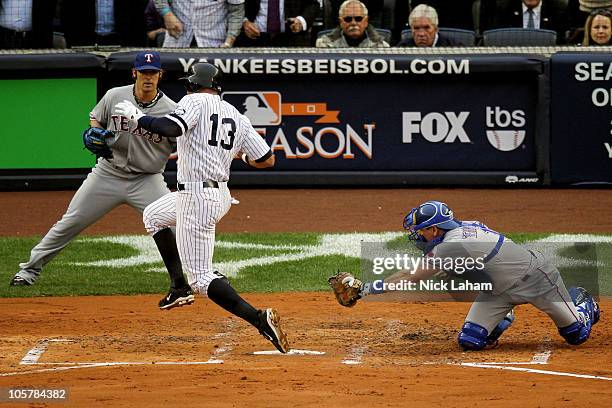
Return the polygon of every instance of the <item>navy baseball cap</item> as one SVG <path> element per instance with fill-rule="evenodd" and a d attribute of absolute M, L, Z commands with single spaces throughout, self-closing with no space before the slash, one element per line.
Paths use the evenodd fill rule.
<path fill-rule="evenodd" d="M 134 67 L 137 71 L 150 70 L 161 70 L 161 60 L 160 53 L 155 51 L 144 51 L 137 54 L 134 63 Z"/>

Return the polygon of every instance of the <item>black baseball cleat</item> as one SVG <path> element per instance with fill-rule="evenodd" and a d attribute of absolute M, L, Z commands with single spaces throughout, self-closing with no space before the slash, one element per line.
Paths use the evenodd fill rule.
<path fill-rule="evenodd" d="M 171 288 L 167 295 L 159 301 L 159 308 L 162 310 L 168 310 L 177 307 L 188 305 L 194 303 L 195 299 L 193 292 L 190 286 L 186 286 L 181 288 Z"/>
<path fill-rule="evenodd" d="M 268 309 L 258 311 L 259 321 L 259 332 L 267 339 L 282 353 L 287 353 L 289 350 L 289 343 L 286 335 L 280 325 L 280 316 L 276 310 L 270 308 Z"/>
<path fill-rule="evenodd" d="M 29 286 L 32 284 L 20 276 L 16 275 L 17 276 L 14 276 L 10 282 L 9 286 Z"/>

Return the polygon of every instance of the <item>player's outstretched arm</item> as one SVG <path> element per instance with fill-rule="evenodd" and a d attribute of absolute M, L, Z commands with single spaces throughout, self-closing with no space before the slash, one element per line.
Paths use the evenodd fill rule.
<path fill-rule="evenodd" d="M 241 158 L 244 162 L 253 167 L 258 168 L 267 168 L 275 166 L 275 157 L 270 150 L 265 155 L 258 159 L 253 160 L 244 153 L 242 154 Z"/>
<path fill-rule="evenodd" d="M 427 268 L 419 268 L 414 271 L 405 270 L 399 271 L 383 280 L 381 279 L 369 282 L 363 282 L 356 278 L 351 274 L 347 272 L 340 272 L 336 275 L 329 278 L 328 281 L 338 301 L 342 306 L 351 307 L 355 305 L 358 300 L 366 296 L 382 294 L 388 291 L 385 288 L 388 283 L 410 282 L 417 282 L 429 278 L 439 271 L 438 270 Z"/>
<path fill-rule="evenodd" d="M 127 100 L 125 100 L 115 105 L 116 112 L 128 119 L 128 125 L 132 128 L 140 127 L 164 137 L 178 137 L 183 134 L 182 130 L 177 123 L 165 117 L 156 117 L 146 115 L 132 103 Z"/>

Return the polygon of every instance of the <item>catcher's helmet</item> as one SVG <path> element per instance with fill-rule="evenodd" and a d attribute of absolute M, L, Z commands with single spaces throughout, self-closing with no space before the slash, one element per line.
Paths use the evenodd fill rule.
<path fill-rule="evenodd" d="M 196 92 L 202 88 L 206 88 L 214 90 L 220 93 L 222 92 L 222 87 L 221 83 L 222 79 L 222 72 L 214 65 L 207 62 L 195 63 L 191 68 L 189 76 L 182 78 L 185 82 L 186 89 L 191 92 Z"/>
<path fill-rule="evenodd" d="M 408 230 L 410 239 L 414 241 L 423 241 L 422 235 L 416 233 L 422 229 L 435 226 L 443 230 L 451 230 L 460 227 L 461 223 L 453 217 L 453 211 L 444 203 L 437 201 L 428 201 L 413 209 L 404 217 L 404 229 Z"/>

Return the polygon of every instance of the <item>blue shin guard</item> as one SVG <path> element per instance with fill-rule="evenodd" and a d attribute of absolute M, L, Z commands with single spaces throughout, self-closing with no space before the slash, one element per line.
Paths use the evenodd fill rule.
<path fill-rule="evenodd" d="M 472 350 L 474 351 L 481 350 L 486 347 L 487 343 L 487 339 L 488 333 L 487 329 L 477 324 L 469 322 L 465 322 L 460 332 L 459 332 L 457 340 L 459 345 L 465 350 Z"/>
<path fill-rule="evenodd" d="M 592 326 L 598 322 L 600 317 L 600 313 L 599 306 L 593 298 L 584 288 L 578 287 L 572 287 L 568 291 L 577 310 L 580 316 L 580 321 L 575 322 L 568 326 L 559 329 L 560 334 L 570 345 L 578 345 L 584 343 L 589 337 Z"/>
<path fill-rule="evenodd" d="M 571 287 L 568 291 L 572 300 L 578 311 L 580 313 L 587 317 L 591 325 L 595 324 L 599 321 L 600 315 L 600 311 L 598 303 L 595 301 L 588 291 L 581 287 Z"/>
<path fill-rule="evenodd" d="M 491 332 L 487 338 L 487 345 L 492 346 L 497 345 L 498 340 L 505 330 L 506 330 L 511 326 L 515 319 L 514 311 L 512 309 L 504 318 Z"/>

